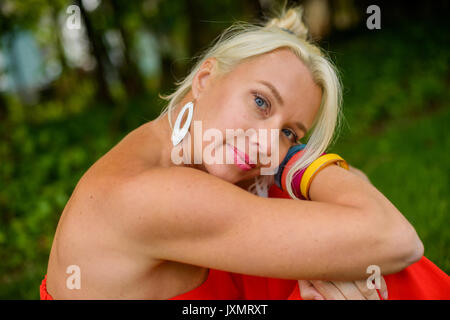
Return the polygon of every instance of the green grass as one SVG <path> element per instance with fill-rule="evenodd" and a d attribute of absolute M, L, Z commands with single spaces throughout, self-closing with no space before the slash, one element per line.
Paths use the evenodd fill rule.
<path fill-rule="evenodd" d="M 416 229 L 425 246 L 425 255 L 447 273 L 450 273 L 450 238 L 448 204 L 450 192 L 449 187 L 450 167 L 450 140 L 448 128 L 450 121 L 450 68 L 449 33 L 435 31 L 440 29 L 437 23 L 431 24 L 410 24 L 377 32 L 364 32 L 358 36 L 341 41 L 331 48 L 332 54 L 342 75 L 344 90 L 344 110 L 345 120 L 341 137 L 330 150 L 343 155 L 351 164 L 365 172 L 375 186 L 397 207 Z"/>
<path fill-rule="evenodd" d="M 448 125 L 450 121 L 450 108 L 445 108 L 435 113 L 424 116 L 418 119 L 412 119 L 391 123 L 380 133 L 359 138 L 355 137 L 341 140 L 331 150 L 340 154 L 352 165 L 360 169 L 367 174 L 373 185 L 391 201 L 415 228 L 425 247 L 425 255 L 446 273 L 450 273 L 450 258 L 449 253 L 450 243 L 449 220 L 449 200 L 450 190 L 449 186 L 450 168 L 450 137 L 448 133 Z"/>

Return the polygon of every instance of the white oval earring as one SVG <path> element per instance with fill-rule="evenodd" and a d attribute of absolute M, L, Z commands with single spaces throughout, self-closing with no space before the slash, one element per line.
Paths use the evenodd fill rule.
<path fill-rule="evenodd" d="M 178 145 L 183 139 L 187 133 L 189 129 L 192 119 L 193 113 L 193 109 L 194 105 L 193 102 L 189 102 L 184 105 L 176 119 L 173 130 L 171 138 L 172 142 L 174 146 Z M 180 128 L 181 121 L 183 117 L 187 109 L 189 112 L 186 121 L 181 129 Z"/>

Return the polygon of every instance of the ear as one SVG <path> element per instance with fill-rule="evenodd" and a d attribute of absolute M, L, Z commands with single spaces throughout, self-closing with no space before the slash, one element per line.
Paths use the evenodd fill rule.
<path fill-rule="evenodd" d="M 197 100 L 199 97 L 206 89 L 211 83 L 212 77 L 216 69 L 217 61 L 215 58 L 208 58 L 201 65 L 199 70 L 196 74 L 193 79 L 192 86 L 192 92 L 193 98 Z"/>

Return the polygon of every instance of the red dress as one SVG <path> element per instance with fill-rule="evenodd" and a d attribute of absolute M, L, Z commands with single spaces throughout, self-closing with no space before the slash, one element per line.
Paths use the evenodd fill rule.
<path fill-rule="evenodd" d="M 262 277 L 239 274 L 213 269 L 209 269 L 209 274 L 205 282 L 193 290 L 169 299 L 170 300 L 261 300 L 283 300 L 287 299 L 291 296 L 296 299 L 301 299 L 299 295 L 298 284 L 297 280 L 288 280 Z"/>
<path fill-rule="evenodd" d="M 200 286 L 183 294 L 173 297 L 168 300 L 302 300 L 297 280 L 288 280 L 254 276 L 240 274 L 213 269 L 209 269 L 208 277 Z M 384 276 L 388 291 L 388 300 L 425 300 L 429 299 L 450 300 L 450 277 L 424 256 L 419 261 L 397 273 Z M 269 189 L 269 197 L 282 198 L 291 198 L 274 185 Z M 42 300 L 52 300 L 51 296 L 46 289 L 46 276 L 40 285 L 40 296 Z"/>

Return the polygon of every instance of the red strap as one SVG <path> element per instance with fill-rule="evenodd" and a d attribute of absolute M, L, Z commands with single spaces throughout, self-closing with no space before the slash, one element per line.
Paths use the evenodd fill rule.
<path fill-rule="evenodd" d="M 54 300 L 52 296 L 47 292 L 46 284 L 46 280 L 47 276 L 46 274 L 45 276 L 41 283 L 40 288 L 40 300 Z"/>

